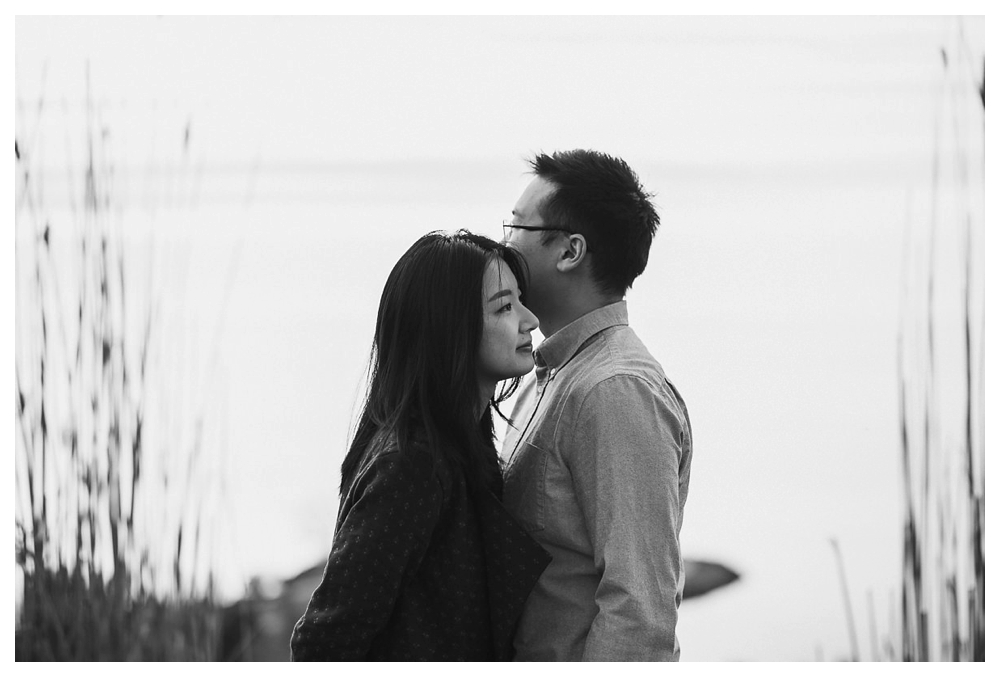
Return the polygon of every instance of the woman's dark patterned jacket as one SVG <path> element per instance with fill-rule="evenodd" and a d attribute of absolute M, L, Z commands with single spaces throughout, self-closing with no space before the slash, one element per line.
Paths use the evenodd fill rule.
<path fill-rule="evenodd" d="M 423 448 L 413 446 L 404 453 L 385 443 L 369 455 L 342 503 L 332 549 L 323 576 L 291 638 L 292 660 L 435 660 L 511 660 L 513 630 L 526 598 L 551 557 L 522 530 L 491 491 L 473 491 L 462 474 L 449 472 Z"/>

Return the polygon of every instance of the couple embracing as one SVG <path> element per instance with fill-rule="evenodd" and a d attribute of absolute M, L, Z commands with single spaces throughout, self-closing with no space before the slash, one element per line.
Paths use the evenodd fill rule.
<path fill-rule="evenodd" d="M 291 636 L 293 660 L 570 661 L 679 660 L 675 627 L 685 578 L 679 540 L 690 474 L 691 430 L 685 403 L 629 325 L 624 294 L 644 268 L 660 218 L 634 172 L 620 159 L 586 149 L 537 155 L 531 162 L 534 176 L 515 206 L 501 243 L 465 231 L 425 234 L 402 256 L 390 273 L 379 304 L 365 404 L 343 465 L 337 526 L 323 578 Z M 503 417 L 497 404 L 517 393 L 500 455 L 494 445 L 493 411 Z M 531 332 L 537 328 L 546 338 L 533 347 Z"/>

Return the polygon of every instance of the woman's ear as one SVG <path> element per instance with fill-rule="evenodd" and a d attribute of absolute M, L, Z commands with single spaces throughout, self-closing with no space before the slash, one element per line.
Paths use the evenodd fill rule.
<path fill-rule="evenodd" d="M 556 264 L 557 269 L 561 272 L 569 272 L 579 267 L 583 262 L 587 252 L 587 243 L 584 237 L 576 232 L 568 235 L 563 246 Z"/>

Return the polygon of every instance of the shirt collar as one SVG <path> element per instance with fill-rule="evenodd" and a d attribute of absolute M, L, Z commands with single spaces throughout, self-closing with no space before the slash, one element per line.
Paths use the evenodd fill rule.
<path fill-rule="evenodd" d="M 534 353 L 533 357 L 538 371 L 557 370 L 567 363 L 589 339 L 609 327 L 628 324 L 626 301 L 622 300 L 597 309 L 580 317 L 545 339 Z"/>

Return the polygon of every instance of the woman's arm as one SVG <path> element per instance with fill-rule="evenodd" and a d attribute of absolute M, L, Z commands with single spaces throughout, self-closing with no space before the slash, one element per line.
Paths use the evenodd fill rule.
<path fill-rule="evenodd" d="M 395 451 L 380 455 L 362 474 L 355 489 L 356 497 L 335 536 L 322 581 L 313 594 L 305 613 L 295 626 L 291 640 L 292 660 L 360 660 L 365 657 L 374 638 L 386 626 L 407 575 L 415 569 L 422 559 L 442 509 L 443 493 L 428 456 L 417 451 L 405 455 Z"/>

